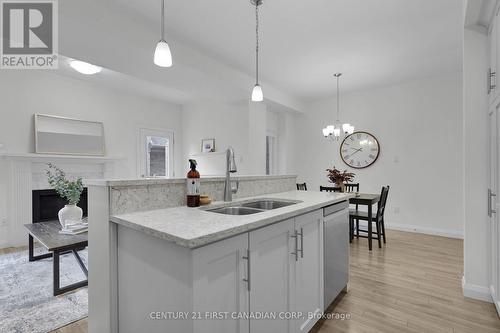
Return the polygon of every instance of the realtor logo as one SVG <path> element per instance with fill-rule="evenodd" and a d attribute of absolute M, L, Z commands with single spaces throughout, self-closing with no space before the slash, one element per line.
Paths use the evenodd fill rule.
<path fill-rule="evenodd" d="M 2 38 L 1 47 L 1 55 L 0 68 L 5 69 L 57 69 L 58 65 L 57 48 L 57 4 L 56 0 L 38 0 L 24 1 L 0 0 L 1 16 L 1 34 Z"/>

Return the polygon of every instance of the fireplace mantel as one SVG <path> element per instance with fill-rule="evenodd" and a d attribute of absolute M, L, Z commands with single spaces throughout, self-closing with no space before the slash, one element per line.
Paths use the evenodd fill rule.
<path fill-rule="evenodd" d="M 56 160 L 61 160 L 66 162 L 70 162 L 72 161 L 82 163 L 99 163 L 114 162 L 119 161 L 125 159 L 121 157 L 99 156 L 77 155 L 46 154 L 28 153 L 0 153 L 0 159 L 19 160 L 28 160 L 32 162 L 44 162 Z"/>

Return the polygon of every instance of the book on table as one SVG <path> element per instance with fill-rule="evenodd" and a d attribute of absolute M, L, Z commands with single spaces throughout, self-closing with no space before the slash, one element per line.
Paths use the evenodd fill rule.
<path fill-rule="evenodd" d="M 65 227 L 61 230 L 58 232 L 61 234 L 75 235 L 78 234 L 83 233 L 88 231 L 88 223 L 80 222 L 66 221 L 68 222 Z"/>

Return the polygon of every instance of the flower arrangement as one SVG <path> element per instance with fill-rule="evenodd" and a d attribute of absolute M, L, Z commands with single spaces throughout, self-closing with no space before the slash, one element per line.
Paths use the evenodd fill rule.
<path fill-rule="evenodd" d="M 82 179 L 78 178 L 77 180 L 73 181 L 68 180 L 64 171 L 53 164 L 49 163 L 48 165 L 49 169 L 46 172 L 48 178 L 48 182 L 51 187 L 57 192 L 60 197 L 67 200 L 69 205 L 76 205 L 80 201 L 80 197 L 83 191 L 83 186 Z"/>
<path fill-rule="evenodd" d="M 351 182 L 354 178 L 355 174 L 350 172 L 347 172 L 347 169 L 342 172 L 335 167 L 332 169 L 326 169 L 327 173 L 328 171 L 327 177 L 329 180 L 329 182 L 334 183 L 338 185 L 342 185 L 345 182 Z"/>

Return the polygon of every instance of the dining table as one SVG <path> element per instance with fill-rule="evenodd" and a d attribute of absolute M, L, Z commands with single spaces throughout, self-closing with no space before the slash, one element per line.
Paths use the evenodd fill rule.
<path fill-rule="evenodd" d="M 368 238 L 369 250 L 372 251 L 372 225 L 371 221 L 373 220 L 373 205 L 380 202 L 381 194 L 360 193 L 356 193 L 355 197 L 350 198 L 349 201 L 350 204 L 361 205 L 367 206 L 368 210 L 368 216 L 369 220 L 368 225 Z"/>

